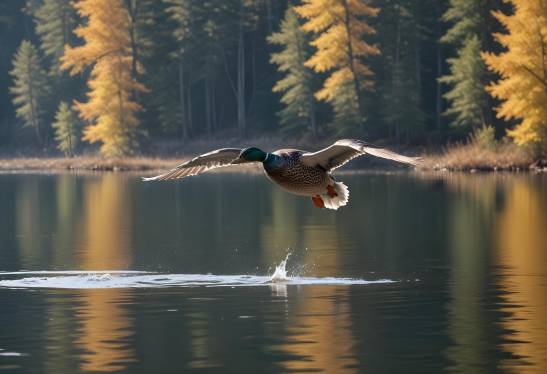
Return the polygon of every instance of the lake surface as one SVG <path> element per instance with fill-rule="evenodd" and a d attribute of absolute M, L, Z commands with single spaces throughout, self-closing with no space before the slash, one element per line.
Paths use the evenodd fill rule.
<path fill-rule="evenodd" d="M 0 176 L 0 372 L 29 373 L 127 372 L 136 373 L 172 373 L 195 372 L 243 373 L 322 372 L 326 373 L 397 372 L 470 372 L 547 373 L 547 175 L 488 175 L 342 174 L 338 177 L 350 187 L 350 204 L 336 212 L 314 208 L 310 200 L 286 194 L 258 174 L 212 174 L 177 182 L 143 183 L 137 176 L 116 174 L 62 175 L 4 174 Z"/>

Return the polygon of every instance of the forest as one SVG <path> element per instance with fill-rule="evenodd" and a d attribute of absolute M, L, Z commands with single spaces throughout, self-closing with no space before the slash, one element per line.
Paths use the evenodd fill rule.
<path fill-rule="evenodd" d="M 155 142 L 177 140 L 183 145 L 198 139 L 245 139 L 265 136 L 310 141 L 344 136 L 411 146 L 432 146 L 480 138 L 485 147 L 492 142 L 512 143 L 543 155 L 547 147 L 547 0 L 80 0 L 12 0 L 0 2 L 0 149 L 57 152 L 68 156 L 95 151 L 106 157 L 142 154 Z"/>

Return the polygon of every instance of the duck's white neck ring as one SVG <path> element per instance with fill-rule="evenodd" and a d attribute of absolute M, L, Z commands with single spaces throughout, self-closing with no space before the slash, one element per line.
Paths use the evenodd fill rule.
<path fill-rule="evenodd" d="M 266 153 L 266 155 L 264 159 L 263 161 L 262 159 L 262 162 L 266 162 L 268 159 L 270 155 L 270 153 Z"/>

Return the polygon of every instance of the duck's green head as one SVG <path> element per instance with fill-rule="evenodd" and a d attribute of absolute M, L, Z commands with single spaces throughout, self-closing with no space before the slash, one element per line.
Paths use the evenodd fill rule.
<path fill-rule="evenodd" d="M 267 157 L 267 153 L 255 147 L 249 147 L 251 148 L 246 148 L 242 150 L 238 158 L 232 162 L 234 164 L 254 162 L 264 162 Z"/>

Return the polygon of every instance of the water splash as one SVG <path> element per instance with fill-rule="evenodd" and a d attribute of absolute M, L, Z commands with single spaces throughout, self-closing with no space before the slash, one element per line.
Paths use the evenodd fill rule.
<path fill-rule="evenodd" d="M 95 289 L 118 288 L 154 288 L 177 287 L 227 287 L 289 285 L 363 285 L 383 283 L 392 283 L 396 281 L 385 279 L 370 280 L 346 278 L 287 276 L 286 264 L 290 254 L 278 265 L 272 276 L 248 275 L 183 274 L 173 274 L 165 273 L 121 271 L 97 272 L 81 272 L 77 271 L 55 272 L 40 271 L 36 272 L 25 271 L 21 272 L 0 272 L 0 288 L 18 288 L 31 289 L 38 288 L 61 289 Z"/>
<path fill-rule="evenodd" d="M 284 282 L 288 280 L 287 275 L 286 265 L 289 258 L 291 254 L 292 253 L 288 252 L 285 258 L 276 268 L 274 272 L 270 278 L 271 282 L 277 283 Z"/>

